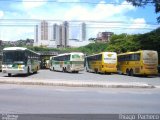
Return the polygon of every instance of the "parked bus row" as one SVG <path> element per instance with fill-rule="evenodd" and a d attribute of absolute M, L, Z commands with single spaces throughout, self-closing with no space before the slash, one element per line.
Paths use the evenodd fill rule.
<path fill-rule="evenodd" d="M 53 70 L 67 72 L 76 72 L 80 71 L 84 69 L 88 72 L 103 73 L 114 73 L 127 74 L 128 76 L 139 75 L 157 75 L 158 73 L 158 55 L 157 51 L 149 50 L 139 50 L 141 51 L 122 53 L 124 54 L 118 54 L 114 52 L 101 52 L 101 53 L 88 56 L 84 57 L 84 54 L 82 53 L 73 53 L 63 54 L 56 56 L 51 57 L 50 60 L 51 61 L 50 70 Z M 84 68 L 83 66 L 84 63 Z"/>
<path fill-rule="evenodd" d="M 137 75 L 157 75 L 158 73 L 158 55 L 157 51 L 149 50 L 139 50 L 141 51 L 123 53 L 117 55 L 117 53 L 113 52 L 100 52 L 102 53 L 86 56 L 80 52 L 75 52 L 60 54 L 59 55 L 50 57 L 50 59 L 47 64 L 47 66 L 50 70 L 54 71 L 73 72 L 78 73 L 79 71 L 83 71 L 84 69 L 88 72 L 103 73 L 115 73 L 126 74 L 130 76 Z M 1 56 L 0 64 L 2 60 L 2 73 L 7 73 L 9 77 L 13 74 L 28 74 L 36 72 L 40 69 L 40 55 L 37 53 L 26 48 L 20 47 L 11 47 L 7 48 L 3 48 L 3 57 Z"/>

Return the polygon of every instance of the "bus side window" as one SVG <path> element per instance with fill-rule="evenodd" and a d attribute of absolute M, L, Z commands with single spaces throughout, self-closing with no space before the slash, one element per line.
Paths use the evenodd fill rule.
<path fill-rule="evenodd" d="M 140 54 L 138 53 L 139 54 L 135 54 L 135 60 L 138 61 L 140 60 Z"/>

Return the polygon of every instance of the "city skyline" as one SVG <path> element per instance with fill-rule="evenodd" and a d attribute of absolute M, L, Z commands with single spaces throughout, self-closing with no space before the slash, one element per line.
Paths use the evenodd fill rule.
<path fill-rule="evenodd" d="M 39 22 L 39 25 L 36 25 L 35 28 L 34 37 L 35 35 L 34 42 L 34 46 L 39 46 L 56 47 L 54 48 L 61 47 L 66 47 L 71 46 L 73 45 L 69 45 L 69 40 L 73 39 L 71 40 L 78 38 L 76 37 L 77 38 L 73 38 L 69 37 L 72 35 L 69 35 L 70 26 L 68 21 L 65 21 L 60 24 L 54 23 L 48 23 L 50 22 L 46 20 L 42 20 L 40 24 Z M 80 38 L 75 41 L 76 42 L 81 41 L 81 42 L 86 40 L 86 24 L 84 22 L 80 24 L 80 28 L 78 29 L 80 29 L 78 34 L 80 35 L 79 37 Z"/>
<path fill-rule="evenodd" d="M 118 34 L 123 33 L 134 34 L 145 33 L 157 28 L 159 26 L 156 19 L 159 14 L 155 14 L 154 8 L 154 4 L 149 4 L 145 6 L 145 10 L 143 7 L 135 7 L 128 3 L 124 0 L 95 0 L 89 1 L 84 3 L 83 0 L 59 0 L 55 1 L 41 0 L 35 0 L 31 2 L 27 0 L 22 0 L 15 2 L 8 0 L 7 1 L 3 0 L 4 1 L 0 1 L 0 21 L 1 19 L 0 26 L 0 39 L 5 40 L 9 40 L 13 41 L 19 39 L 34 38 L 34 30 L 35 26 L 39 21 L 44 20 L 48 20 L 52 22 L 56 22 L 69 21 L 70 24 L 76 24 L 76 26 L 83 22 L 87 24 L 86 28 L 87 32 L 86 34 L 86 38 L 95 37 L 98 32 L 106 31 L 110 31 Z M 77 27 L 72 27 L 73 31 L 73 36 L 78 34 L 76 28 Z M 79 23 L 76 22 L 79 21 Z"/>

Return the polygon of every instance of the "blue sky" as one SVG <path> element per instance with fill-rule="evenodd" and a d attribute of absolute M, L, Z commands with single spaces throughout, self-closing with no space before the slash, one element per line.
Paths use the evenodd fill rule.
<path fill-rule="evenodd" d="M 160 26 L 157 24 L 156 17 L 158 16 L 154 11 L 154 6 L 150 4 L 143 8 L 141 7 L 134 7 L 125 1 L 123 0 L 5 0 L 0 0 L 0 39 L 5 40 L 13 40 L 30 38 L 34 38 L 34 25 L 39 24 L 39 20 L 50 20 L 50 24 L 57 22 L 51 20 L 59 20 L 64 21 L 66 20 L 71 21 L 75 20 L 79 21 L 86 22 L 87 26 L 87 36 L 88 38 L 92 37 L 96 37 L 97 33 L 104 31 L 109 31 L 113 32 L 117 34 L 124 33 L 135 34 L 148 32 Z M 71 22 L 70 25 L 71 25 L 70 29 L 71 31 L 70 38 L 78 38 L 79 34 L 77 29 L 81 22 Z M 17 21 L 12 19 L 29 19 L 29 21 L 25 20 L 21 20 Z M 97 23 L 102 20 L 105 23 Z M 118 3 L 116 4 L 107 4 L 109 3 Z M 79 3 L 81 2 L 88 2 L 86 3 Z M 8 20 L 2 20 L 6 18 Z M 90 22 L 94 20 L 96 22 Z M 157 25 L 151 25 L 155 23 Z M 61 21 L 56 21 L 59 23 Z M 57 2 L 50 2 L 55 1 Z"/>

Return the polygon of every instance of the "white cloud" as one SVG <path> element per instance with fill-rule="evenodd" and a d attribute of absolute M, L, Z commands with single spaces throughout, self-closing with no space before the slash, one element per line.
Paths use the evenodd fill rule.
<path fill-rule="evenodd" d="M 4 15 L 4 12 L 2 11 L 0 11 L 0 17 L 1 19 Z"/>
<path fill-rule="evenodd" d="M 137 18 L 132 20 L 132 25 L 128 28 L 143 28 L 148 26 L 146 23 L 145 19 L 143 18 Z"/>
<path fill-rule="evenodd" d="M 48 0 L 33 0 L 35 1 L 27 0 L 22 0 L 22 3 L 25 9 L 29 9 L 43 6 L 47 1 Z"/>
<path fill-rule="evenodd" d="M 21 39 L 32 38 L 33 40 L 34 37 L 33 32 L 34 34 L 34 29 L 32 28 L 24 27 L 20 27 L 9 26 L 5 27 L 0 30 L 0 39 L 7 41 L 9 41 L 7 40 L 13 41 Z"/>
<path fill-rule="evenodd" d="M 68 19 L 72 19 L 89 20 L 105 20 L 105 21 L 109 19 L 109 20 L 112 19 L 112 20 L 117 18 L 118 16 L 118 18 L 125 14 L 127 12 L 135 9 L 136 8 L 131 5 L 123 5 L 128 3 L 124 2 L 123 3 L 119 5 L 107 4 L 101 4 L 105 2 L 103 1 L 101 1 L 100 3 L 95 6 L 95 7 L 91 9 L 92 8 L 84 8 L 84 6 L 82 6 L 78 5 L 73 7 L 66 12 L 65 16 L 66 20 L 68 17 Z"/>

